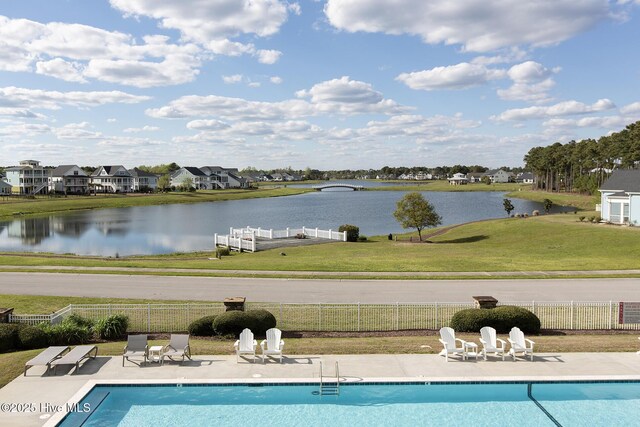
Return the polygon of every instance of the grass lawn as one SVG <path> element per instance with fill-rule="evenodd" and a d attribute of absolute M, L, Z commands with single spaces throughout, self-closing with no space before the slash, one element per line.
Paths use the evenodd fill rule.
<path fill-rule="evenodd" d="M 368 242 L 350 243 L 341 242 L 239 254 L 235 253 L 218 261 L 208 260 L 212 253 L 182 254 L 107 259 L 92 257 L 27 254 L 20 255 L 8 253 L 0 255 L 0 265 L 43 266 L 97 266 L 114 268 L 123 267 L 141 267 L 228 270 L 244 270 L 366 272 L 443 272 L 516 271 L 583 270 L 588 271 L 604 269 L 621 270 L 638 268 L 637 255 L 640 251 L 640 228 L 580 222 L 578 217 L 595 215 L 595 211 L 577 214 L 546 215 L 524 219 L 513 218 L 485 221 L 463 225 L 431 239 L 432 243 L 414 243 L 387 240 L 386 236 L 371 237 Z M 284 251 L 288 256 L 279 255 Z"/>
<path fill-rule="evenodd" d="M 551 200 L 555 205 L 576 207 L 580 210 L 592 211 L 595 209 L 595 205 L 600 203 L 600 199 L 599 196 L 595 196 L 579 194 L 565 193 L 551 193 L 543 191 L 536 191 L 528 190 L 523 187 L 521 190 L 512 191 L 505 196 L 541 202 L 545 199 Z"/>
<path fill-rule="evenodd" d="M 86 196 L 71 196 L 64 198 L 39 197 L 35 199 L 13 198 L 6 200 L 0 200 L 0 218 L 18 215 L 36 215 L 88 209 L 113 208 L 170 204 L 210 202 L 214 201 L 246 199 L 251 198 L 274 197 L 299 194 L 315 190 L 307 188 L 289 188 L 236 189 L 222 190 L 203 190 L 191 193 L 181 193 L 177 192 L 169 193 L 110 195 Z"/>
<path fill-rule="evenodd" d="M 319 338 L 285 338 L 286 346 L 286 355 L 364 354 L 437 354 L 442 347 L 434 331 L 425 331 L 423 336 L 367 337 Z M 579 334 L 581 335 L 543 335 L 534 337 L 536 353 L 599 352 L 633 352 L 637 350 L 638 341 L 635 334 L 601 335 Z M 18 352 L 0 354 L 0 388 L 22 374 L 25 362 L 38 354 L 42 350 L 31 350 Z M 233 355 L 233 339 L 201 339 L 191 338 L 192 353 L 197 360 L 197 355 Z M 121 356 L 125 342 L 98 343 L 99 350 L 98 355 Z M 458 334 L 461 339 L 477 341 L 479 334 Z M 150 340 L 149 345 L 162 345 L 168 342 L 164 340 Z"/>

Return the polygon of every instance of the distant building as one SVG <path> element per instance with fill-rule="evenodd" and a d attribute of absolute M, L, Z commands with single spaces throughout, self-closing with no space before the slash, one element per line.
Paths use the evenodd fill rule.
<path fill-rule="evenodd" d="M 488 176 L 492 183 L 504 183 L 513 182 L 515 178 L 513 173 L 504 171 L 503 169 L 497 170 L 490 170 L 485 172 L 484 176 Z"/>
<path fill-rule="evenodd" d="M 3 181 L 0 180 L 0 195 L 4 196 L 13 194 L 12 193 L 12 185 L 7 182 Z"/>
<path fill-rule="evenodd" d="M 48 192 L 49 178 L 49 169 L 41 166 L 39 161 L 33 160 L 23 160 L 19 162 L 19 166 L 5 168 L 6 180 L 12 187 L 12 192 L 19 194 L 45 194 Z"/>
<path fill-rule="evenodd" d="M 455 173 L 452 177 L 448 179 L 450 185 L 465 185 L 469 182 L 465 174 L 459 173 Z"/>
<path fill-rule="evenodd" d="M 134 168 L 129 170 L 129 172 L 132 177 L 132 191 L 150 190 L 155 191 L 158 185 L 158 175 L 142 170 L 138 168 Z"/>
<path fill-rule="evenodd" d="M 601 193 L 601 218 L 606 221 L 617 224 L 629 224 L 640 225 L 640 170 L 616 170 L 612 174 L 602 185 L 599 190 Z"/>
<path fill-rule="evenodd" d="M 49 179 L 49 191 L 58 193 L 71 194 L 85 194 L 89 193 L 89 186 L 90 178 L 83 169 L 76 165 L 60 165 L 51 171 Z"/>
<path fill-rule="evenodd" d="M 469 183 L 478 183 L 482 181 L 482 176 L 484 176 L 484 173 L 468 173 L 466 176 Z"/>
<path fill-rule="evenodd" d="M 127 193 L 132 191 L 133 178 L 127 169 L 121 165 L 108 165 L 99 167 L 90 175 L 90 186 L 93 192 L 112 193 Z"/>
<path fill-rule="evenodd" d="M 534 182 L 534 175 L 530 172 L 523 172 L 516 176 L 516 182 L 518 183 L 529 184 L 533 184 Z"/>
<path fill-rule="evenodd" d="M 210 178 L 203 171 L 196 167 L 183 167 L 171 173 L 170 180 L 170 185 L 173 187 L 178 187 L 183 186 L 188 179 L 191 179 L 191 185 L 196 189 L 211 189 Z"/>

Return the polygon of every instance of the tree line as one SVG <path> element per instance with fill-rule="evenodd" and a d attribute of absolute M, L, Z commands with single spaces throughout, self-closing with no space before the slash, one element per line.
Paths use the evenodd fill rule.
<path fill-rule="evenodd" d="M 550 191 L 587 193 L 594 194 L 614 169 L 636 169 L 640 164 L 640 120 L 626 126 L 625 130 L 595 139 L 587 139 L 577 142 L 573 140 L 565 144 L 557 143 L 544 147 L 534 147 L 525 155 L 524 159 L 527 169 L 532 171 L 535 177 L 534 182 L 534 189 L 538 189 Z"/>

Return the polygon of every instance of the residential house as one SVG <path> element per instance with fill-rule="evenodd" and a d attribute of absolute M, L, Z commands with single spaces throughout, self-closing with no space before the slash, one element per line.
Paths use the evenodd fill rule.
<path fill-rule="evenodd" d="M 23 160 L 19 162 L 19 166 L 5 168 L 6 180 L 13 187 L 12 192 L 20 194 L 43 194 L 48 192 L 49 174 L 50 169 L 40 166 L 40 162 L 35 160 Z"/>
<path fill-rule="evenodd" d="M 484 173 L 467 173 L 466 176 L 469 183 L 478 183 L 482 182 L 482 176 L 484 176 Z"/>
<path fill-rule="evenodd" d="M 515 180 L 518 183 L 529 184 L 533 184 L 534 182 L 534 177 L 533 173 L 529 172 L 523 172 L 519 174 L 518 174 Z"/>
<path fill-rule="evenodd" d="M 640 225 L 640 170 L 615 170 L 609 178 L 604 182 L 599 190 L 601 193 L 601 218 L 606 221 L 617 224 L 627 224 Z"/>
<path fill-rule="evenodd" d="M 156 191 L 158 184 L 158 175 L 142 170 L 138 168 L 134 168 L 129 170 L 129 172 L 133 179 L 132 183 L 132 187 L 133 191 Z"/>
<path fill-rule="evenodd" d="M 465 185 L 469 182 L 465 174 L 460 173 L 456 173 L 452 176 L 454 177 L 448 178 L 448 180 L 450 185 Z"/>
<path fill-rule="evenodd" d="M 7 182 L 0 180 L 0 196 L 4 196 L 11 195 L 12 193 L 12 185 Z"/>
<path fill-rule="evenodd" d="M 191 183 L 192 187 L 199 190 L 204 189 L 212 189 L 210 177 L 197 167 L 183 167 L 171 173 L 170 182 L 171 187 L 178 187 L 183 186 L 186 180 L 191 179 Z"/>
<path fill-rule="evenodd" d="M 93 192 L 112 193 L 127 193 L 132 191 L 132 186 L 133 178 L 127 169 L 121 165 L 107 165 L 98 167 L 90 176 L 90 186 Z"/>
<path fill-rule="evenodd" d="M 431 175 L 431 174 L 421 171 L 415 174 L 415 180 L 430 180 L 432 176 Z"/>
<path fill-rule="evenodd" d="M 484 176 L 488 176 L 492 183 L 505 183 L 514 181 L 514 174 L 510 172 L 507 172 L 501 169 L 499 170 L 490 170 L 485 172 Z"/>
<path fill-rule="evenodd" d="M 53 192 L 67 194 L 85 194 L 89 193 L 89 184 L 90 178 L 83 169 L 76 165 L 60 165 L 51 171 L 48 183 L 48 188 L 50 192 Z"/>

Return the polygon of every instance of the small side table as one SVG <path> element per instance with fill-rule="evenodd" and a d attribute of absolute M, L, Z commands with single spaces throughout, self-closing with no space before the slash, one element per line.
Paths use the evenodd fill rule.
<path fill-rule="evenodd" d="M 467 359 L 474 356 L 477 361 L 479 353 L 478 350 L 478 346 L 476 343 L 472 342 L 465 342 L 464 349 L 465 354 Z"/>
<path fill-rule="evenodd" d="M 163 354 L 162 356 L 164 346 L 153 346 L 149 348 L 149 361 L 152 362 L 156 362 L 160 364 L 162 364 Z"/>

